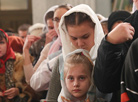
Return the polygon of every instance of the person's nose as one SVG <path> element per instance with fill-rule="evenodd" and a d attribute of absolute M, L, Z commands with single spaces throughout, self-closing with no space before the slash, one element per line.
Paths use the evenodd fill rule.
<path fill-rule="evenodd" d="M 79 48 L 82 48 L 83 44 L 84 46 L 83 40 L 79 39 L 78 38 L 77 43 Z"/>
<path fill-rule="evenodd" d="M 79 82 L 76 78 L 74 81 L 74 87 L 79 87 Z"/>

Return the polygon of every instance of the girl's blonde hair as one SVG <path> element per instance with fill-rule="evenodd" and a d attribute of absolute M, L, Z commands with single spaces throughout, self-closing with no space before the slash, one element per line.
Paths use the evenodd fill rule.
<path fill-rule="evenodd" d="M 87 57 L 81 52 L 79 53 L 75 53 L 69 56 L 65 59 L 64 66 L 64 79 L 65 79 L 68 69 L 76 65 L 77 64 L 82 64 L 87 67 L 90 72 L 90 76 L 92 74 L 93 68 L 93 64 L 91 60 L 92 59 L 90 59 Z"/>

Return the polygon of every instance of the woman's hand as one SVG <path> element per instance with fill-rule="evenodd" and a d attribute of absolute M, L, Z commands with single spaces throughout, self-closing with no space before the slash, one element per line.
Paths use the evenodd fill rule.
<path fill-rule="evenodd" d="M 114 44 L 120 44 L 125 42 L 129 40 L 132 40 L 135 32 L 135 28 L 134 30 L 133 25 L 132 27 L 130 23 L 121 23 L 115 27 L 107 36 L 106 40 L 111 43 Z"/>
<path fill-rule="evenodd" d="M 45 45 L 52 41 L 54 37 L 57 37 L 58 36 L 55 30 L 53 30 L 55 29 L 51 30 L 47 33 L 46 34 L 46 40 Z"/>
<path fill-rule="evenodd" d="M 26 38 L 23 48 L 23 50 L 27 49 L 28 51 L 29 49 L 34 42 L 42 38 L 40 37 L 39 37 L 32 35 L 28 35 Z"/>
<path fill-rule="evenodd" d="M 3 97 L 3 92 L 0 92 L 0 97 Z"/>
<path fill-rule="evenodd" d="M 4 92 L 4 96 L 7 96 L 8 99 L 12 99 L 13 98 L 19 94 L 19 89 L 17 88 L 11 88 L 9 89 Z"/>

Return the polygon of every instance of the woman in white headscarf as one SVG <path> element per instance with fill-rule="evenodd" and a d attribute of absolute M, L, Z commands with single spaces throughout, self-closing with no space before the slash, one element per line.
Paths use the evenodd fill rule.
<path fill-rule="evenodd" d="M 61 37 L 62 47 L 62 54 L 59 58 L 53 69 L 52 73 L 52 77 L 48 94 L 47 98 L 47 102 L 52 102 L 57 101 L 57 97 L 58 97 L 61 90 L 60 79 L 62 83 L 63 77 L 63 64 L 65 56 L 69 53 L 75 50 L 80 48 L 89 51 L 89 53 L 93 62 L 94 62 L 97 56 L 97 50 L 101 41 L 104 36 L 104 34 L 100 23 L 96 15 L 92 9 L 88 6 L 84 4 L 80 4 L 82 5 L 79 5 L 66 12 L 62 17 L 59 25 L 59 29 Z M 92 98 L 94 99 L 90 102 L 94 102 L 95 101 L 95 97 Z M 95 92 L 94 88 L 91 92 Z"/>

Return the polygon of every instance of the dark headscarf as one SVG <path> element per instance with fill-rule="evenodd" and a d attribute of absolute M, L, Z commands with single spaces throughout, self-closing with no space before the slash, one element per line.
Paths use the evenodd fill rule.
<path fill-rule="evenodd" d="M 114 23 L 118 21 L 122 21 L 122 22 L 131 15 L 129 12 L 125 11 L 116 11 L 112 12 L 109 16 L 108 21 L 108 31 L 110 32 Z"/>

